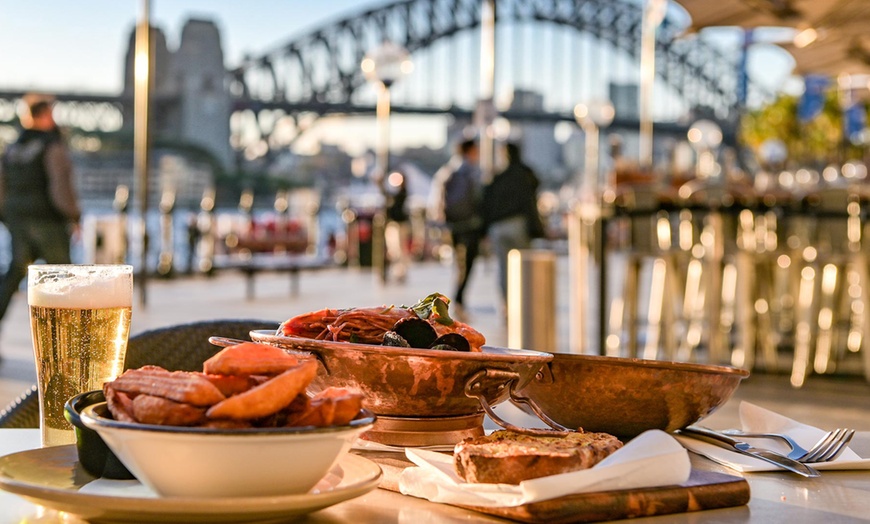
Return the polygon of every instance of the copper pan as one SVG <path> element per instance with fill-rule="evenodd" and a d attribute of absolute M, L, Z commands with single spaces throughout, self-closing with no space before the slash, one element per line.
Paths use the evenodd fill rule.
<path fill-rule="evenodd" d="M 311 387 L 315 389 L 331 386 L 351 388 L 361 392 L 366 399 L 366 407 L 378 415 L 405 417 L 446 417 L 478 413 L 509 398 L 513 392 L 529 383 L 542 366 L 554 358 L 551 354 L 535 351 L 484 346 L 482 352 L 466 352 L 390 347 L 375 345 L 328 341 L 278 335 L 268 329 L 250 332 L 251 339 L 256 342 L 270 344 L 290 350 L 309 352 L 317 357 L 321 368 Z M 212 337 L 212 342 L 218 345 L 226 345 L 234 341 Z"/>
<path fill-rule="evenodd" d="M 663 361 L 556 353 L 552 361 L 543 366 L 535 378 L 520 389 L 519 395 L 524 395 L 548 417 L 566 427 L 610 433 L 627 439 L 650 429 L 659 429 L 671 432 L 696 422 L 711 414 L 730 398 L 742 380 L 749 375 L 748 371 L 732 367 Z"/>

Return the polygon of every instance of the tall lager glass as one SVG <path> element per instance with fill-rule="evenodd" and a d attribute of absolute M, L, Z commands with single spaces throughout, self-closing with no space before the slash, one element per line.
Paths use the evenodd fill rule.
<path fill-rule="evenodd" d="M 133 286 L 132 265 L 30 265 L 28 277 L 28 301 L 36 366 L 43 446 L 49 446 L 74 443 L 75 437 L 72 426 L 64 419 L 63 409 L 66 401 L 81 392 L 102 388 L 103 383 L 116 377 L 122 372 L 127 346 L 131 318 Z"/>

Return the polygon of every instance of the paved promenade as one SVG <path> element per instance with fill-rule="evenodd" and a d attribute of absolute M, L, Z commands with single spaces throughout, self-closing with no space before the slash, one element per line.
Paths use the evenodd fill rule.
<path fill-rule="evenodd" d="M 281 321 L 297 314 L 326 307 L 345 307 L 390 304 L 409 304 L 433 292 L 451 293 L 452 289 L 452 267 L 433 263 L 413 265 L 405 283 L 379 284 L 367 270 L 335 269 L 301 274 L 299 295 L 291 296 L 289 276 L 285 274 L 267 273 L 256 276 L 256 299 L 249 301 L 245 299 L 245 279 L 239 272 L 224 272 L 212 278 L 194 277 L 149 281 L 149 304 L 144 308 L 134 303 L 132 333 L 198 320 L 233 318 L 263 319 Z M 710 426 L 735 425 L 739 399 L 746 399 L 782 413 L 825 427 L 847 426 L 870 431 L 870 385 L 858 378 L 829 378 L 811 377 L 804 389 L 792 390 L 785 376 L 754 375 L 742 383 L 734 399 L 708 420 Z M 0 336 L 0 406 L 4 405 L 35 381 L 35 374 L 25 293 L 19 293 L 12 303 Z M 506 345 L 507 335 L 496 287 L 495 265 L 491 259 L 484 259 L 477 266 L 467 293 L 468 322 L 482 332 L 492 345 Z M 567 263 L 562 259 L 559 264 L 557 318 L 559 348 L 567 348 Z"/>

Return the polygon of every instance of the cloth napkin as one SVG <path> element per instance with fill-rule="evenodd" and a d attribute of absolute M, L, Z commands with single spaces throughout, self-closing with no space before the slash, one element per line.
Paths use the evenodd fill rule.
<path fill-rule="evenodd" d="M 809 449 L 825 435 L 826 431 L 797 421 L 743 400 L 739 406 L 739 415 L 743 431 L 750 432 L 778 433 L 788 435 L 804 448 Z M 762 460 L 743 455 L 691 437 L 678 435 L 678 440 L 688 449 L 732 469 L 743 472 L 782 471 L 778 467 Z M 847 470 L 870 469 L 870 458 L 863 458 L 848 448 L 835 460 L 830 462 L 812 463 L 812 467 L 818 470 Z M 785 454 L 790 450 L 788 445 L 776 439 L 751 439 L 740 437 L 734 437 L 740 440 L 744 440 L 753 445 Z"/>
<path fill-rule="evenodd" d="M 687 452 L 673 437 L 659 430 L 651 430 L 640 435 L 590 469 L 528 480 L 517 485 L 465 483 L 455 474 L 452 455 L 410 448 L 406 449 L 406 456 L 418 466 L 406 468 L 400 476 L 399 486 L 401 493 L 442 503 L 488 507 L 511 507 L 560 497 L 573 494 L 599 491 L 642 488 L 681 484 L 689 478 L 691 466 Z"/>
<path fill-rule="evenodd" d="M 158 494 L 137 480 L 121 480 L 98 478 L 80 487 L 79 492 L 85 494 L 113 497 L 132 498 L 159 498 Z"/>

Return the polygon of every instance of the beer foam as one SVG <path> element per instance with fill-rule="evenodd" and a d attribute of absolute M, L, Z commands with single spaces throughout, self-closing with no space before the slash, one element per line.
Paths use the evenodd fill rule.
<path fill-rule="evenodd" d="M 62 276 L 43 278 L 38 282 L 28 281 L 28 302 L 29 306 L 48 307 L 55 307 L 71 309 L 99 309 L 123 307 L 132 307 L 132 273 L 119 274 L 96 266 L 82 266 Z"/>

